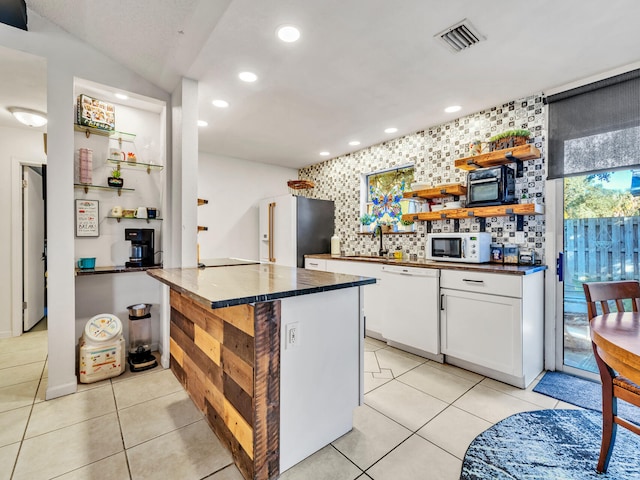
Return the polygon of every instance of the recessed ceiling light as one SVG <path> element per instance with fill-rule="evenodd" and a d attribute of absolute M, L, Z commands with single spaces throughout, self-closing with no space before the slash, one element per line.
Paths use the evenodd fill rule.
<path fill-rule="evenodd" d="M 447 113 L 454 113 L 460 111 L 462 107 L 459 105 L 455 105 L 447 107 L 443 110 Z"/>
<path fill-rule="evenodd" d="M 17 120 L 25 125 L 32 127 L 39 127 L 44 126 L 47 122 L 47 118 L 46 113 L 30 109 L 17 107 L 7 107 L 8 110 Z"/>
<path fill-rule="evenodd" d="M 199 120 L 198 119 L 197 124 L 200 127 L 204 127 L 208 126 L 208 122 L 203 120 Z"/>
<path fill-rule="evenodd" d="M 300 33 L 299 29 L 294 26 L 290 25 L 283 25 L 277 29 L 277 35 L 279 39 L 285 42 L 290 43 L 297 41 L 300 37 Z"/>
<path fill-rule="evenodd" d="M 212 103 L 213 105 L 219 108 L 226 108 L 230 105 L 229 104 L 227 101 L 219 99 L 215 99 L 217 100 L 213 100 Z"/>
<path fill-rule="evenodd" d="M 319 153 L 319 155 L 324 156 L 329 156 L 330 154 L 331 153 L 327 151 L 323 151 Z"/>
<path fill-rule="evenodd" d="M 355 141 L 350 141 L 349 144 L 351 146 L 355 146 L 360 145 L 360 141 L 354 140 Z"/>
<path fill-rule="evenodd" d="M 398 131 L 398 129 L 394 127 L 389 127 L 384 130 L 385 133 L 394 133 Z"/>
<path fill-rule="evenodd" d="M 257 75 L 251 72 L 240 72 L 238 76 L 242 81 L 249 82 L 254 82 L 258 79 Z"/>
<path fill-rule="evenodd" d="M 115 93 L 115 97 L 122 100 L 127 100 L 129 98 L 126 94 L 120 93 Z"/>

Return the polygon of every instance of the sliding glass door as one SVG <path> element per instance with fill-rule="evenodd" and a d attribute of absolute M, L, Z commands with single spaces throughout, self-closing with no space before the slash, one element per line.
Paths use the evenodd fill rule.
<path fill-rule="evenodd" d="M 562 299 L 563 323 L 562 359 L 563 369 L 591 372 L 598 372 L 591 348 L 585 299 L 582 286 L 583 282 L 635 279 L 640 279 L 638 251 L 640 222 L 640 170 L 610 171 L 587 175 L 564 178 L 563 227 L 564 232 L 563 291 Z"/>

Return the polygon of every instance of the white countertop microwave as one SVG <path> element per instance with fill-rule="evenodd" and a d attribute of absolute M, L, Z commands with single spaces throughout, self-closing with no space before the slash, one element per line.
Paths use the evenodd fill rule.
<path fill-rule="evenodd" d="M 426 257 L 428 260 L 473 263 L 484 263 L 490 261 L 490 254 L 491 234 L 486 232 L 456 232 L 452 233 L 432 233 L 427 235 L 427 250 Z"/>

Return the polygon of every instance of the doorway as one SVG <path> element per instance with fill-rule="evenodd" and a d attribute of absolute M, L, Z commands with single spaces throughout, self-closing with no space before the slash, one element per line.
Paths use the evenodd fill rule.
<path fill-rule="evenodd" d="M 632 169 L 612 171 L 604 171 L 593 174 L 567 177 L 563 180 L 562 210 L 563 242 L 561 260 L 564 273 L 558 294 L 561 311 L 559 329 L 562 333 L 562 340 L 558 343 L 557 364 L 564 370 L 581 376 L 594 377 L 598 370 L 593 356 L 589 331 L 586 304 L 582 284 L 586 282 L 640 279 L 638 251 L 640 222 L 640 171 Z"/>
<path fill-rule="evenodd" d="M 22 274 L 23 280 L 22 289 L 23 313 L 22 318 L 23 332 L 29 331 L 41 323 L 46 324 L 46 186 L 46 165 L 38 166 L 22 165 L 22 240 L 23 249 L 22 264 Z M 45 325 L 39 325 L 40 329 Z"/>

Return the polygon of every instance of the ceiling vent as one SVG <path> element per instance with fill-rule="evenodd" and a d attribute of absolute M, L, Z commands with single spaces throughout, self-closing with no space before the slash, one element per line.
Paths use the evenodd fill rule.
<path fill-rule="evenodd" d="M 467 19 L 465 19 L 435 35 L 435 38 L 439 38 L 446 46 L 454 52 L 459 52 L 465 50 L 487 38 L 481 35 Z"/>

